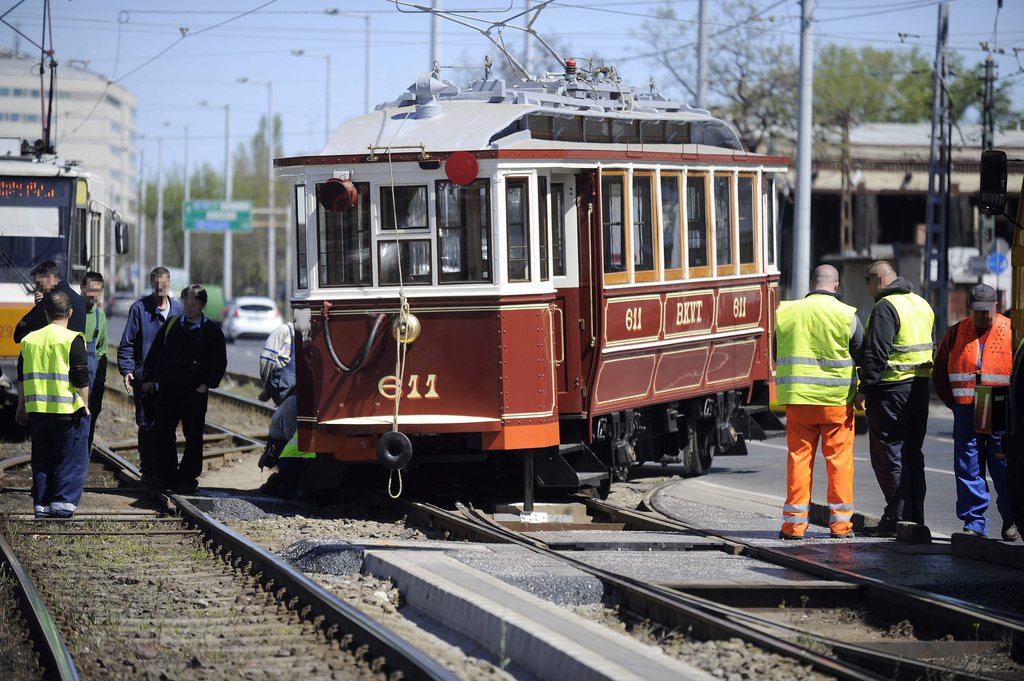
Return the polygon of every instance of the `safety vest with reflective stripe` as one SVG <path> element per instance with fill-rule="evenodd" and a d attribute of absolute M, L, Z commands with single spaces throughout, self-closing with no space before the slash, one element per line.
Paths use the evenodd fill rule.
<path fill-rule="evenodd" d="M 856 383 L 855 363 L 850 354 L 849 345 L 854 328 L 856 309 L 827 294 L 812 294 L 801 300 L 783 302 L 778 309 L 776 316 L 777 348 L 776 393 L 779 405 L 806 404 L 840 406 L 851 404 L 854 396 Z"/>
<path fill-rule="evenodd" d="M 296 432 L 282 450 L 277 458 L 281 459 L 290 458 L 311 459 L 316 457 L 316 452 L 308 452 L 300 450 L 298 446 L 298 434 Z"/>
<path fill-rule="evenodd" d="M 893 305 L 899 318 L 900 325 L 889 353 L 888 360 L 881 377 L 881 382 L 897 382 L 915 378 L 927 378 L 931 376 L 933 353 L 932 335 L 934 320 L 934 312 L 926 300 L 914 293 L 888 294 L 884 299 Z"/>
<path fill-rule="evenodd" d="M 85 338 L 83 334 L 54 324 L 50 324 L 27 335 L 22 339 L 23 377 L 23 390 L 26 413 L 72 414 L 85 407 L 84 401 L 70 381 L 70 350 L 73 340 L 77 337 Z"/>
<path fill-rule="evenodd" d="M 985 385 L 1008 385 L 1012 366 L 1012 332 L 1010 319 L 1002 315 L 996 315 L 982 352 L 977 331 L 971 317 L 959 323 L 953 345 L 950 350 L 948 365 L 949 379 L 955 403 L 968 405 L 974 402 L 976 384 Z M 978 357 L 981 351 L 981 363 L 980 376 L 978 369 Z"/>

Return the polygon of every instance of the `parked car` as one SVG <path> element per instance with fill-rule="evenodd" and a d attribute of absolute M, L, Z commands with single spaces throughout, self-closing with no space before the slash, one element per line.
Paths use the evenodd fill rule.
<path fill-rule="evenodd" d="M 116 291 L 109 296 L 106 302 L 105 313 L 108 317 L 121 316 L 127 316 L 131 306 L 136 299 L 133 293 L 129 291 Z"/>
<path fill-rule="evenodd" d="M 237 338 L 245 336 L 267 336 L 282 323 L 282 317 L 275 301 L 266 297 L 257 297 L 247 296 L 234 299 L 225 308 L 222 323 L 222 329 L 227 342 L 232 342 Z"/>

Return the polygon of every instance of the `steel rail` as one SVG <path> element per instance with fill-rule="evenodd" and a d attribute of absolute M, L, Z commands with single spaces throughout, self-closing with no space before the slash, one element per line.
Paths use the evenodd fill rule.
<path fill-rule="evenodd" d="M 402 502 L 412 515 L 441 523 L 461 536 L 475 537 L 485 541 L 516 544 L 539 554 L 568 564 L 595 577 L 618 593 L 621 603 L 626 610 L 666 626 L 690 633 L 703 640 L 718 640 L 736 637 L 761 648 L 811 666 L 816 670 L 843 680 L 860 681 L 898 678 L 919 679 L 921 674 L 906 675 L 902 674 L 881 676 L 867 670 L 850 667 L 835 660 L 773 636 L 741 622 L 735 622 L 724 613 L 714 613 L 716 604 L 601 569 L 551 550 L 543 542 L 504 528 L 474 512 L 468 515 L 452 512 L 425 502 L 406 500 Z"/>
<path fill-rule="evenodd" d="M 590 510 L 646 530 L 683 531 L 719 539 L 725 543 L 737 547 L 739 554 L 775 565 L 797 570 L 823 579 L 851 584 L 858 589 L 862 601 L 883 603 L 892 611 L 932 624 L 938 623 L 967 640 L 986 639 L 1009 642 L 1016 653 L 1024 641 L 1024 624 L 989 610 L 951 597 L 934 594 L 910 587 L 897 587 L 873 578 L 823 564 L 807 558 L 795 556 L 716 533 L 673 518 L 662 516 L 649 501 L 656 489 L 645 495 L 643 504 L 661 517 L 653 517 L 647 513 L 621 508 L 596 499 L 582 499 Z M 889 660 L 890 664 L 908 666 L 919 663 L 908 658 L 877 651 L 844 642 L 821 639 L 852 663 L 871 666 L 874 660 Z M 979 672 L 969 674 L 929 664 L 920 671 L 940 670 L 943 678 L 990 678 Z M 715 607 L 726 610 L 734 618 L 756 623 L 763 620 L 740 610 L 715 603 Z M 812 634 L 804 634 L 813 639 L 822 638 Z M 778 629 L 787 627 L 773 623 Z"/>
<path fill-rule="evenodd" d="M 324 630 L 333 629 L 361 645 L 366 645 L 371 659 L 382 656 L 390 672 L 401 672 L 403 679 L 450 681 L 457 678 L 428 655 L 354 607 L 340 600 L 314 581 L 279 557 L 227 527 L 199 509 L 182 495 L 162 493 L 158 496 L 168 509 L 179 514 L 189 526 L 194 528 L 216 547 L 218 552 L 235 568 L 243 567 L 282 601 L 298 598 L 299 612 L 310 620 L 323 618 Z M 141 476 L 137 468 L 105 447 L 96 446 L 96 454 L 128 478 L 137 479 Z"/>

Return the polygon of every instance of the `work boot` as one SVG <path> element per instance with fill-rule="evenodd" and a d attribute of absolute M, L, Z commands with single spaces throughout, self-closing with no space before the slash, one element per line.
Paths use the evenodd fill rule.
<path fill-rule="evenodd" d="M 803 536 L 791 535 L 786 534 L 780 530 L 778 537 L 779 539 L 793 541 L 797 541 L 805 539 Z"/>
<path fill-rule="evenodd" d="M 831 533 L 829 538 L 836 539 L 853 539 L 857 535 L 852 531 L 845 533 Z"/>
<path fill-rule="evenodd" d="M 1009 542 L 1013 542 L 1017 540 L 1019 536 L 1018 530 L 1013 522 L 1009 521 L 1004 521 L 1001 532 L 1002 540 Z"/>

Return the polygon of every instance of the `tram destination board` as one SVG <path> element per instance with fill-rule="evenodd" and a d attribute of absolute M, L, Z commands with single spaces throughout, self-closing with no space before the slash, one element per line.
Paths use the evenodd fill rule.
<path fill-rule="evenodd" d="M 183 202 L 184 229 L 193 232 L 236 232 L 247 233 L 252 231 L 252 203 L 248 201 L 222 201 L 198 200 Z"/>

